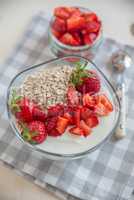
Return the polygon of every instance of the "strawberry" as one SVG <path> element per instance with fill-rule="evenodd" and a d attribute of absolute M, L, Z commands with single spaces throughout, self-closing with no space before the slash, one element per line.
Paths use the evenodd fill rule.
<path fill-rule="evenodd" d="M 109 112 L 112 112 L 113 110 L 113 106 L 109 99 L 108 98 L 105 94 L 101 94 L 100 96 L 99 94 L 97 98 L 96 96 L 97 102 L 98 102 L 102 103 Z"/>
<path fill-rule="evenodd" d="M 73 16 L 68 19 L 67 20 L 67 29 L 68 31 L 77 30 L 83 29 L 86 25 L 85 18 L 80 16 L 79 18 L 79 16 L 75 17 L 77 16 Z"/>
<path fill-rule="evenodd" d="M 61 37 L 61 33 L 53 28 L 51 28 L 51 31 L 54 36 L 58 39 Z"/>
<path fill-rule="evenodd" d="M 96 14 L 92 12 L 88 13 L 84 13 L 83 15 L 85 18 L 86 22 L 98 21 L 98 18 Z"/>
<path fill-rule="evenodd" d="M 74 111 L 74 117 L 73 115 L 74 120 L 74 124 L 78 127 L 80 126 L 80 109 L 79 108 L 75 108 Z"/>
<path fill-rule="evenodd" d="M 59 131 L 55 128 L 53 129 L 51 129 L 48 133 L 48 135 L 53 137 L 57 137 L 61 135 L 61 133 L 59 133 Z"/>
<path fill-rule="evenodd" d="M 91 33 L 95 32 L 95 33 L 99 31 L 101 26 L 100 22 L 93 21 L 91 22 L 86 23 L 86 30 L 89 32 L 87 33 Z"/>
<path fill-rule="evenodd" d="M 90 34 L 86 34 L 83 36 L 84 44 L 87 45 L 92 45 L 92 41 L 89 35 Z"/>
<path fill-rule="evenodd" d="M 69 112 L 67 112 L 64 114 L 64 118 L 68 119 L 69 124 L 72 125 L 74 124 L 74 120 L 72 116 Z"/>
<path fill-rule="evenodd" d="M 37 121 L 33 121 L 29 123 L 28 123 L 27 127 L 24 125 L 22 125 L 22 138 L 26 141 L 32 144 L 39 144 L 43 142 L 47 137 L 46 128 L 43 122 Z"/>
<path fill-rule="evenodd" d="M 45 122 L 46 116 L 45 112 L 43 111 L 38 107 L 33 106 L 32 115 L 33 119 L 36 120 L 40 121 Z"/>
<path fill-rule="evenodd" d="M 70 129 L 69 128 L 69 132 L 72 134 L 79 136 L 83 136 L 84 132 L 80 127 L 74 127 Z"/>
<path fill-rule="evenodd" d="M 89 77 L 83 77 L 82 80 L 82 84 L 78 84 L 76 88 L 77 88 L 77 90 L 83 94 L 85 93 L 94 94 L 100 91 L 100 86 L 101 88 L 100 81 L 100 80 L 98 76 L 95 72 L 91 71 L 88 71 L 89 75 Z"/>
<path fill-rule="evenodd" d="M 63 115 L 64 111 L 64 106 L 61 104 L 57 104 L 53 106 L 51 106 L 48 108 L 48 112 L 47 116 L 50 117 L 58 116 L 59 115 Z"/>
<path fill-rule="evenodd" d="M 46 123 L 46 127 L 48 135 L 49 135 L 49 132 L 56 127 L 57 123 L 57 119 L 58 119 L 56 115 L 55 117 L 51 117 L 47 118 Z"/>
<path fill-rule="evenodd" d="M 85 93 L 94 94 L 98 92 L 99 92 L 101 86 L 100 85 L 100 80 L 98 76 L 94 71 L 88 70 L 86 69 L 86 65 L 87 64 L 83 65 L 82 64 L 78 62 L 77 64 L 76 62 L 76 66 L 71 75 L 70 81 L 76 88 L 80 93 L 85 94 Z"/>
<path fill-rule="evenodd" d="M 99 116 L 107 116 L 109 114 L 109 110 L 101 103 L 100 102 L 96 104 L 94 112 Z"/>
<path fill-rule="evenodd" d="M 75 88 L 75 87 L 70 85 L 68 88 L 67 94 L 67 98 L 68 104 L 74 106 L 74 105 L 78 105 L 79 104 L 79 100 L 78 93 Z"/>
<path fill-rule="evenodd" d="M 58 17 L 65 20 L 69 18 L 70 16 L 70 12 L 69 12 L 67 7 L 58 7 L 54 9 L 54 16 Z"/>
<path fill-rule="evenodd" d="M 91 116 L 93 112 L 94 111 L 92 111 L 86 107 L 82 107 L 81 110 L 81 119 L 85 120 Z"/>
<path fill-rule="evenodd" d="M 60 117 L 59 115 L 57 122 L 56 128 L 60 134 L 63 134 L 64 133 L 66 128 L 67 128 L 69 122 L 68 119 L 67 119 L 63 117 Z"/>
<path fill-rule="evenodd" d="M 57 17 L 56 17 L 53 23 L 52 24 L 52 29 L 60 33 L 64 33 L 66 30 L 66 22 L 64 20 Z"/>
<path fill-rule="evenodd" d="M 60 37 L 60 42 L 61 42 L 67 45 L 75 46 L 79 46 L 79 42 L 72 36 L 74 35 L 70 35 L 72 34 L 67 32 Z"/>
<path fill-rule="evenodd" d="M 96 103 L 94 96 L 89 95 L 89 93 L 87 93 L 83 95 L 83 97 L 82 102 L 83 100 L 83 105 L 93 110 L 94 110 L 94 105 L 95 107 Z"/>
<path fill-rule="evenodd" d="M 76 32 L 71 32 L 71 33 L 75 39 L 76 39 L 80 46 L 81 44 L 82 46 L 82 41 L 80 33 Z"/>
<path fill-rule="evenodd" d="M 91 128 L 92 128 L 98 125 L 99 123 L 98 117 L 96 115 L 92 115 L 86 119 L 85 120 L 86 124 Z"/>
<path fill-rule="evenodd" d="M 80 122 L 80 127 L 83 131 L 83 135 L 86 137 L 87 136 L 91 133 L 91 130 L 89 126 L 82 120 Z"/>

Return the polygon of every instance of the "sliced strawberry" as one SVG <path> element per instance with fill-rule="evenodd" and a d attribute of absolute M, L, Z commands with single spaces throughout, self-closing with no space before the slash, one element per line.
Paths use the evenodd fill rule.
<path fill-rule="evenodd" d="M 86 107 L 82 107 L 81 110 L 81 119 L 85 120 L 91 116 L 92 114 L 94 112 Z"/>
<path fill-rule="evenodd" d="M 66 23 L 63 19 L 56 17 L 53 23 L 52 24 L 52 29 L 60 33 L 64 33 L 66 30 Z"/>
<path fill-rule="evenodd" d="M 55 106 L 51 106 L 48 108 L 48 112 L 47 116 L 50 117 L 52 117 L 60 115 L 60 116 L 63 115 L 64 111 L 64 106 L 61 104 L 56 104 Z"/>
<path fill-rule="evenodd" d="M 84 44 L 87 45 L 91 45 L 92 43 L 92 41 L 89 35 L 90 34 L 86 34 L 83 36 Z"/>
<path fill-rule="evenodd" d="M 80 126 L 80 109 L 79 108 L 75 108 L 74 111 L 74 117 L 73 115 L 75 125 L 78 127 Z"/>
<path fill-rule="evenodd" d="M 85 27 L 86 24 L 85 19 L 84 17 L 74 17 L 76 16 L 69 18 L 67 21 L 67 30 L 70 31 L 75 30 L 79 30 Z"/>
<path fill-rule="evenodd" d="M 91 130 L 89 126 L 82 120 L 80 122 L 80 128 L 83 130 L 84 134 L 83 134 L 85 137 L 89 135 L 91 132 Z"/>
<path fill-rule="evenodd" d="M 69 122 L 68 119 L 67 119 L 63 117 L 58 117 L 56 128 L 60 134 L 63 134 L 65 131 L 67 127 Z"/>
<path fill-rule="evenodd" d="M 77 127 L 74 127 L 72 128 L 68 131 L 72 134 L 79 136 L 83 136 L 84 132 L 81 128 Z"/>
<path fill-rule="evenodd" d="M 91 33 L 95 32 L 95 33 L 99 31 L 101 26 L 100 22 L 93 21 L 91 22 L 86 23 L 86 30 L 89 32 L 87 33 Z"/>
<path fill-rule="evenodd" d="M 94 112 L 99 116 L 107 116 L 109 114 L 109 110 L 101 103 L 98 103 L 95 107 L 95 108 Z"/>
<path fill-rule="evenodd" d="M 85 18 L 86 22 L 98 21 L 98 18 L 96 14 L 92 12 L 88 13 L 84 13 L 83 15 Z"/>
<path fill-rule="evenodd" d="M 70 17 L 70 12 L 68 12 L 68 8 L 66 7 L 58 7 L 54 9 L 54 14 L 55 16 L 66 20 L 67 19 Z"/>
<path fill-rule="evenodd" d="M 51 28 L 51 31 L 54 36 L 58 39 L 61 37 L 61 33 L 53 28 Z"/>
<path fill-rule="evenodd" d="M 102 95 L 98 95 L 98 101 L 104 105 L 109 112 L 112 112 L 113 110 L 113 106 L 109 99 L 108 98 L 105 94 L 100 94 Z"/>
<path fill-rule="evenodd" d="M 71 17 L 78 17 L 82 16 L 82 14 L 80 10 L 78 9 L 80 8 L 72 8 Z"/>
<path fill-rule="evenodd" d="M 99 123 L 98 117 L 96 115 L 92 115 L 85 120 L 85 121 L 87 125 L 91 128 L 92 128 L 98 125 Z"/>
<path fill-rule="evenodd" d="M 74 125 L 74 120 L 71 114 L 67 112 L 64 114 L 64 118 L 68 119 L 68 121 L 70 125 Z"/>
<path fill-rule="evenodd" d="M 68 104 L 74 106 L 75 105 L 79 105 L 79 98 L 78 93 L 75 88 L 76 87 L 70 86 L 68 88 L 67 94 L 67 98 Z"/>
<path fill-rule="evenodd" d="M 79 46 L 79 42 L 73 37 L 74 36 L 69 33 L 67 31 L 65 34 L 64 33 L 60 39 L 61 42 L 67 45 L 75 46 Z"/>
<path fill-rule="evenodd" d="M 83 105 L 91 109 L 92 107 L 93 109 L 96 103 L 95 98 L 94 100 L 94 96 L 92 96 L 87 93 L 83 95 Z"/>
<path fill-rule="evenodd" d="M 81 36 L 79 32 L 72 32 L 73 37 L 76 39 L 80 46 L 81 44 L 82 46 L 82 41 Z"/>

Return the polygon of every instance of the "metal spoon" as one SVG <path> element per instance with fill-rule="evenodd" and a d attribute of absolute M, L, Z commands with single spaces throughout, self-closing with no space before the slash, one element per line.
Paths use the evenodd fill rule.
<path fill-rule="evenodd" d="M 126 125 L 126 109 L 125 92 L 125 71 L 130 67 L 132 63 L 132 59 L 131 58 L 125 51 L 119 50 L 113 54 L 111 59 L 114 72 L 116 77 L 115 82 L 116 80 L 116 91 L 119 97 L 121 105 L 121 116 L 120 121 L 116 130 L 115 135 L 116 139 L 120 139 L 126 136 L 125 123 Z"/>

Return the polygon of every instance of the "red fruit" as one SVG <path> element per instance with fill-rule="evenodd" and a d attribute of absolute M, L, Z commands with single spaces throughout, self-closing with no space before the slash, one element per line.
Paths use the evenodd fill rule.
<path fill-rule="evenodd" d="M 82 120 L 80 122 L 80 127 L 83 131 L 83 135 L 86 137 L 87 136 L 91 133 L 91 130 L 89 126 Z"/>
<path fill-rule="evenodd" d="M 63 134 L 65 131 L 67 127 L 69 122 L 68 119 L 67 119 L 63 117 L 58 117 L 56 128 L 60 134 Z"/>
<path fill-rule="evenodd" d="M 83 95 L 83 100 L 82 98 L 83 102 L 83 105 L 91 109 L 93 109 L 96 104 L 96 102 L 94 96 L 92 96 L 87 93 Z"/>
<path fill-rule="evenodd" d="M 52 29 L 53 29 L 58 32 L 60 33 L 64 33 L 66 30 L 66 22 L 64 20 L 57 17 L 56 17 L 53 23 L 52 24 Z"/>
<path fill-rule="evenodd" d="M 84 132 L 81 128 L 77 127 L 74 127 L 72 128 L 68 131 L 72 134 L 80 136 L 83 136 Z"/>
<path fill-rule="evenodd" d="M 67 7 L 58 7 L 54 9 L 54 14 L 55 16 L 66 20 L 67 19 L 70 17 L 70 12 L 69 12 Z"/>
<path fill-rule="evenodd" d="M 96 14 L 91 12 L 89 13 L 85 13 L 83 14 L 85 18 L 86 22 L 98 21 L 98 18 Z"/>
<path fill-rule="evenodd" d="M 72 32 L 73 37 L 76 39 L 80 46 L 82 43 L 82 41 L 80 33 L 76 32 Z"/>
<path fill-rule="evenodd" d="M 95 107 L 95 108 L 94 112 L 99 116 L 107 116 L 109 114 L 109 110 L 101 103 L 98 103 Z"/>
<path fill-rule="evenodd" d="M 51 28 L 51 31 L 54 36 L 58 39 L 61 37 L 61 33 L 56 30 L 53 28 Z"/>
<path fill-rule="evenodd" d="M 96 115 L 92 115 L 86 119 L 85 120 L 86 124 L 91 128 L 92 128 L 98 125 L 99 123 L 98 117 Z"/>
<path fill-rule="evenodd" d="M 70 31 L 75 30 L 79 30 L 84 28 L 86 24 L 85 19 L 84 17 L 78 17 L 72 16 L 71 18 L 67 19 L 67 30 Z"/>
<path fill-rule="evenodd" d="M 74 120 L 71 114 L 67 112 L 64 114 L 64 118 L 68 119 L 69 124 L 72 125 L 74 124 Z"/>
<path fill-rule="evenodd" d="M 49 136 L 56 137 L 61 135 L 56 128 L 55 129 L 51 129 L 48 133 Z"/>
<path fill-rule="evenodd" d="M 83 36 L 84 44 L 87 45 L 91 45 L 93 41 L 91 39 L 89 35 L 90 34 L 86 34 Z"/>
<path fill-rule="evenodd" d="M 89 33 L 90 40 L 93 42 L 93 40 L 94 42 L 97 37 L 97 34 L 95 33 Z"/>
<path fill-rule="evenodd" d="M 101 88 L 100 81 L 100 80 L 98 76 L 95 72 L 91 71 L 89 71 L 90 75 L 91 76 L 82 79 L 83 81 L 83 83 L 82 84 L 77 86 L 76 89 L 83 94 L 86 93 L 92 94 L 91 95 L 96 93 L 100 91 L 100 86 Z"/>
<path fill-rule="evenodd" d="M 103 104 L 108 111 L 111 112 L 113 111 L 113 106 L 109 99 L 108 98 L 105 94 L 100 94 L 102 95 L 98 95 L 98 98 L 97 103 L 98 101 Z"/>
<path fill-rule="evenodd" d="M 18 120 L 25 122 L 29 122 L 33 120 L 32 111 L 32 110 L 34 106 L 34 105 L 28 98 L 24 97 L 23 97 L 17 102 L 16 103 L 17 107 L 18 105 L 18 110 L 20 111 L 15 112 L 15 115 Z"/>
<path fill-rule="evenodd" d="M 34 143 L 34 142 L 38 144 L 43 142 L 46 138 L 47 137 L 46 128 L 43 122 L 37 121 L 33 121 L 28 124 L 29 133 L 27 133 L 31 135 L 31 140 L 28 142 L 33 143 Z M 22 135 L 24 138 L 24 134 L 22 131 Z"/>
<path fill-rule="evenodd" d="M 99 31 L 101 26 L 100 22 L 93 21 L 91 22 L 86 23 L 86 30 L 89 32 L 87 33 L 91 33 L 95 32 L 95 33 Z"/>
<path fill-rule="evenodd" d="M 73 37 L 74 36 L 69 33 L 67 32 L 61 36 L 60 41 L 65 44 L 68 45 L 75 46 L 79 46 L 79 42 Z"/>
<path fill-rule="evenodd" d="M 58 116 L 54 117 L 47 118 L 47 122 L 46 125 L 47 123 L 46 127 L 48 135 L 50 134 L 48 133 L 52 131 L 51 130 L 55 129 L 57 124 L 57 117 Z"/>
<path fill-rule="evenodd" d="M 74 111 L 74 117 L 73 115 L 74 120 L 74 124 L 78 127 L 80 126 L 80 109 L 79 108 L 75 108 Z"/>
<path fill-rule="evenodd" d="M 58 116 L 59 115 L 63 115 L 64 111 L 64 106 L 61 104 L 56 104 L 55 106 L 51 106 L 48 108 L 48 112 L 47 116 L 50 117 Z"/>
<path fill-rule="evenodd" d="M 36 120 L 40 121 L 45 122 L 46 116 L 45 112 L 43 111 L 38 107 L 33 107 L 32 114 L 34 120 Z"/>
<path fill-rule="evenodd" d="M 93 113 L 93 111 L 92 111 L 86 107 L 82 107 L 81 110 L 81 119 L 85 120 L 90 117 Z"/>
<path fill-rule="evenodd" d="M 75 105 L 79 105 L 79 98 L 78 93 L 75 88 L 76 87 L 70 86 L 68 88 L 67 94 L 67 98 L 68 104 L 74 106 Z"/>
<path fill-rule="evenodd" d="M 72 8 L 71 17 L 78 17 L 82 16 L 82 15 L 81 11 L 77 8 Z"/>

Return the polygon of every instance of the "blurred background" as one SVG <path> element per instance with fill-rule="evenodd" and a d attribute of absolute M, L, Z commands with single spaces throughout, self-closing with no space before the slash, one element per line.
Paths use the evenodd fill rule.
<path fill-rule="evenodd" d="M 48 13 L 48 14 L 52 13 L 53 8 L 57 6 L 64 5 L 74 5 L 81 6 L 89 8 L 97 13 L 101 18 L 103 23 L 104 29 L 104 35 L 115 39 L 123 43 L 134 45 L 134 36 L 131 34 L 130 29 L 131 24 L 134 23 L 134 0 L 76 0 L 78 1 L 70 0 L 30 0 L 26 1 L 26 0 L 21 1 L 15 0 L 0 0 L 0 26 L 1 26 L 0 30 L 1 34 L 0 41 L 0 62 L 1 64 L 10 53 L 17 42 L 21 37 L 26 27 L 33 15 L 37 13 L 42 10 Z"/>

